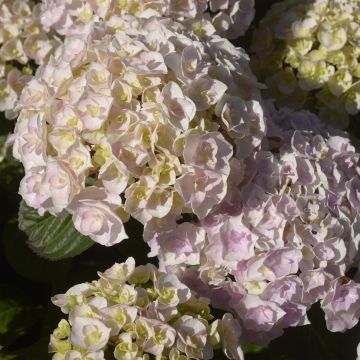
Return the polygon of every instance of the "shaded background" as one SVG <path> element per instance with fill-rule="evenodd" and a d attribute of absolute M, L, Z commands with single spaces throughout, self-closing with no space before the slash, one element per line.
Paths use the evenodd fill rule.
<path fill-rule="evenodd" d="M 73 285 L 86 281 L 90 281 L 97 278 L 97 271 L 103 271 L 115 262 L 122 262 L 129 256 L 133 256 L 139 265 L 150 261 L 146 255 L 148 251 L 147 245 L 142 241 L 142 229 L 136 221 L 130 221 L 125 228 L 132 238 L 108 249 L 96 244 L 82 254 L 73 259 L 53 262 L 42 259 L 35 255 L 26 244 L 26 236 L 17 228 L 17 214 L 20 198 L 17 194 L 18 184 L 22 176 L 22 167 L 16 162 L 0 163 L 0 318 L 0 346 L 4 347 L 0 352 L 0 360 L 18 359 L 23 360 L 43 360 L 51 358 L 47 353 L 47 347 L 50 334 L 63 316 L 59 308 L 52 305 L 50 301 L 51 296 L 64 292 Z M 246 360 L 355 360 L 357 344 L 360 340 L 360 325 L 343 334 L 335 334 L 326 330 L 323 311 L 316 305 L 310 310 L 309 317 L 313 324 L 301 327 L 287 329 L 282 337 L 275 340 L 265 348 L 245 344 Z M 256 0 L 256 18 L 252 27 L 262 18 L 268 9 L 276 1 Z M 0 118 L 0 135 L 10 131 L 14 123 Z M 236 41 L 236 45 L 240 45 L 247 49 L 250 42 L 251 28 L 247 36 Z M 352 125 L 355 134 L 360 135 L 360 127 Z M 220 354 L 214 359 L 223 359 Z"/>

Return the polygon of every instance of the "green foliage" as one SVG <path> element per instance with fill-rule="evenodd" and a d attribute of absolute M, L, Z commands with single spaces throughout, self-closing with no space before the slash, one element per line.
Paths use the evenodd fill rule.
<path fill-rule="evenodd" d="M 3 240 L 4 254 L 8 263 L 16 272 L 18 274 L 27 279 L 47 284 L 57 284 L 66 278 L 67 275 L 71 269 L 73 261 L 72 259 L 67 259 L 56 262 L 51 262 L 36 255 L 28 245 L 26 241 L 27 239 L 25 234 L 18 230 L 17 221 L 9 221 L 5 226 L 3 233 Z"/>
<path fill-rule="evenodd" d="M 33 303 L 31 297 L 19 287 L 15 285 L 7 283 L 0 283 L 0 344 L 6 347 L 11 346 L 24 336 L 27 336 L 31 330 L 30 330 L 37 322 L 41 318 L 42 310 L 42 306 Z"/>
<path fill-rule="evenodd" d="M 16 355 L 8 354 L 10 355 L 5 355 L 1 358 L 4 360 L 9 360 L 18 359 L 18 356 Z"/>
<path fill-rule="evenodd" d="M 255 344 L 242 344 L 241 346 L 243 351 L 245 354 L 254 353 L 259 353 L 265 350 L 266 348 L 267 347 L 257 345 Z"/>
<path fill-rule="evenodd" d="M 70 215 L 56 217 L 48 213 L 43 216 L 39 216 L 36 210 L 28 207 L 23 200 L 20 205 L 19 214 L 19 228 L 27 234 L 29 238 L 28 243 L 35 253 L 44 258 L 51 260 L 59 260 L 73 257 L 81 253 L 93 245 L 93 241 L 88 237 L 84 236 L 77 231 L 74 226 Z"/>
<path fill-rule="evenodd" d="M 7 135 L 3 134 L 0 133 L 0 147 L 4 145 L 7 138 Z"/>
<path fill-rule="evenodd" d="M 4 159 L 0 164 L 0 187 L 10 193 L 17 194 L 18 190 L 18 186 L 19 182 L 23 175 L 23 169 L 22 164 L 14 160 Z"/>
<path fill-rule="evenodd" d="M 6 299 L 0 299 L 0 334 L 2 335 L 6 334 L 9 330 L 9 327 L 11 323 L 15 318 L 15 317 L 23 311 L 23 308 L 13 299 L 8 299 L 4 298 Z"/>

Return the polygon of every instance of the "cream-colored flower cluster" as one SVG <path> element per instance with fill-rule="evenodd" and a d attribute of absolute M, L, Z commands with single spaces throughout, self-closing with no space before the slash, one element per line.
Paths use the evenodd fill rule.
<path fill-rule="evenodd" d="M 91 29 L 94 22 L 103 21 L 110 26 L 120 28 L 125 17 L 129 15 L 139 18 L 162 17 L 180 22 L 189 29 L 200 35 L 210 35 L 216 33 L 227 38 L 235 38 L 244 34 L 254 17 L 254 0 L 151 0 L 91 0 L 87 1 L 81 0 L 43 0 L 41 15 L 43 26 L 48 29 L 53 28 L 61 35 L 77 35 L 81 33 L 88 33 Z"/>
<path fill-rule="evenodd" d="M 29 0 L 5 0 L 0 2 L 0 111 L 5 111 L 5 116 L 10 119 L 16 118 L 17 114 L 13 109 L 20 93 L 26 83 L 30 80 L 32 72 L 31 66 L 29 62 L 33 61 L 37 64 L 43 63 L 49 56 L 54 47 L 58 45 L 58 41 L 56 39 L 45 32 L 40 22 L 40 4 L 35 4 Z"/>
<path fill-rule="evenodd" d="M 348 116 L 360 113 L 360 0 L 308 0 L 304 1 L 286 0 L 272 6 L 268 13 L 261 22 L 254 35 L 252 46 L 252 50 L 255 54 L 253 61 L 253 67 L 261 81 L 265 81 L 268 87 L 267 97 L 274 98 L 279 106 L 288 106 L 297 109 L 306 108 L 319 111 L 321 117 L 341 126 L 347 126 Z"/>
<path fill-rule="evenodd" d="M 160 359 L 164 360 L 213 359 L 214 349 L 221 349 L 229 359 L 242 360 L 243 354 L 239 344 L 240 326 L 231 314 L 225 314 L 222 319 L 209 323 L 213 318 L 210 312 L 207 299 L 195 297 L 188 287 L 179 281 L 176 275 L 161 273 L 151 264 L 135 267 L 134 258 L 129 258 L 125 263 L 115 264 L 103 273 L 99 273 L 100 279 L 92 282 L 76 285 L 63 294 L 54 296 L 52 300 L 68 316 L 68 320 L 61 320 L 58 326 L 51 335 L 49 348 L 54 360 L 103 360 L 107 355 L 118 360 L 137 360 Z"/>
<path fill-rule="evenodd" d="M 26 174 L 20 185 L 20 193 L 29 206 L 38 209 L 40 214 L 46 211 L 56 214 L 66 211 L 72 214 L 75 227 L 83 234 L 104 245 L 113 245 L 126 237 L 122 221 L 130 215 L 145 224 L 152 219 L 158 219 L 165 224 L 171 219 L 176 219 L 184 212 L 191 212 L 203 219 L 226 195 L 230 164 L 233 153 L 241 160 L 260 144 L 265 131 L 265 126 L 256 80 L 250 71 L 246 54 L 218 35 L 201 39 L 178 24 L 166 19 L 141 19 L 129 17 L 121 22 L 123 29 L 111 28 L 103 22 L 94 27 L 90 35 L 66 37 L 64 44 L 45 66 L 40 67 L 36 75 L 22 92 L 18 107 L 21 111 L 15 128 L 14 156 L 23 162 Z"/>

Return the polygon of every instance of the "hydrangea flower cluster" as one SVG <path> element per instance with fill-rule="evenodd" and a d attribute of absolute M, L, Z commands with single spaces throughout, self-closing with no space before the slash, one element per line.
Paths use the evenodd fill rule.
<path fill-rule="evenodd" d="M 0 91 L 0 110 L 6 110 L 9 118 L 20 111 L 13 138 L 13 155 L 23 163 L 25 172 L 18 191 L 27 204 L 42 215 L 47 211 L 56 216 L 71 214 L 76 230 L 105 246 L 117 244 L 127 237 L 123 224 L 132 216 L 144 225 L 144 239 L 150 248 L 149 256 L 159 258 L 159 269 L 149 265 L 136 267 L 133 257 L 99 274 L 100 280 L 75 286 L 52 299 L 70 319 L 61 321 L 49 340 L 55 360 L 101 360 L 108 356 L 119 360 L 160 359 L 179 360 L 212 358 L 214 349 L 222 348 L 229 359 L 244 359 L 238 341 L 263 344 L 282 334 L 284 328 L 308 323 L 307 310 L 320 300 L 329 331 L 344 331 L 356 325 L 360 316 L 360 285 L 346 276 L 357 258 L 360 239 L 360 156 L 342 131 L 332 128 L 310 112 L 276 108 L 261 101 L 259 84 L 250 69 L 248 55 L 227 40 L 244 32 L 253 17 L 254 0 L 46 0 L 36 6 L 17 0 L 13 6 L 6 0 L 1 4 L 3 44 L 0 53 L 4 61 L 4 89 Z M 275 98 L 279 106 L 286 104 L 297 109 L 306 107 L 319 110 L 320 116 L 338 123 L 360 111 L 360 26 L 360 0 L 306 0 L 301 4 L 294 0 L 286 0 L 272 7 L 257 31 L 252 45 L 255 52 L 254 67 L 267 84 L 266 96 Z M 222 319 L 211 322 L 210 305 L 227 312 Z M 26 64 L 32 59 L 40 66 L 33 77 L 29 76 Z M 22 64 L 26 70 L 10 69 L 9 62 Z M 14 23 L 22 29 L 17 32 L 7 25 Z"/>
<path fill-rule="evenodd" d="M 221 205 L 199 222 L 174 223 L 163 234 L 146 226 L 145 237 L 152 249 L 152 255 L 158 255 L 160 262 L 160 269 L 177 272 L 184 282 L 201 295 L 210 297 L 213 306 L 236 313 L 243 329 L 243 341 L 265 343 L 281 334 L 284 328 L 308 323 L 306 313 L 312 304 L 320 300 L 329 330 L 334 331 L 344 331 L 354 326 L 360 317 L 360 285 L 345 276 L 357 256 L 360 238 L 359 234 L 360 218 L 360 176 L 359 157 L 349 139 L 341 131 L 328 128 L 314 115 L 305 111 L 296 113 L 286 108 L 278 112 L 270 108 L 267 112 L 269 119 L 268 133 L 260 149 L 245 161 L 245 167 L 234 167 L 234 174 L 230 174 L 230 188 Z M 192 265 L 197 265 L 197 270 L 188 270 Z"/>
<path fill-rule="evenodd" d="M 300 2 L 296 0 L 285 0 L 272 6 L 270 10 L 260 23 L 259 28 L 255 31 L 251 50 L 256 54 L 253 59 L 253 67 L 260 80 L 266 82 L 268 89 L 265 93 L 267 97 L 275 99 L 279 106 L 289 106 L 295 109 L 309 109 L 318 111 L 321 118 L 341 126 L 347 126 L 348 115 L 355 115 L 359 113 L 360 107 L 360 4 L 360 0 L 305 0 Z"/>
<path fill-rule="evenodd" d="M 260 144 L 265 132 L 265 124 L 256 80 L 250 71 L 246 54 L 218 35 L 201 39 L 184 29 L 181 24 L 154 18 L 143 20 L 130 17 L 121 24 L 126 28 L 119 31 L 100 22 L 89 35 L 66 37 L 64 43 L 46 65 L 39 68 L 36 75 L 23 91 L 17 107 L 21 110 L 15 129 L 14 156 L 23 163 L 26 174 L 20 185 L 20 193 L 28 205 L 37 209 L 41 215 L 46 211 L 56 215 L 66 211 L 72 214 L 75 226 L 81 233 L 104 245 L 110 246 L 126 238 L 123 222 L 130 215 L 144 224 L 153 219 L 164 224 L 186 212 L 190 212 L 202 219 L 225 197 L 233 153 L 239 159 L 245 158 Z"/>
<path fill-rule="evenodd" d="M 151 264 L 135 267 L 134 258 L 129 258 L 124 264 L 115 264 L 104 272 L 99 274 L 100 279 L 92 282 L 75 285 L 65 293 L 52 298 L 53 303 L 61 308 L 62 312 L 68 315 L 68 320 L 62 320 L 51 336 L 49 348 L 54 360 L 100 360 L 105 359 L 105 354 L 112 354 L 116 360 L 164 359 L 175 360 L 198 359 L 213 359 L 214 349 L 222 349 L 228 359 L 243 360 L 243 354 L 239 344 L 240 326 L 228 312 L 220 319 L 209 323 L 213 318 L 210 312 L 207 299 L 195 297 L 188 287 L 179 281 L 176 275 L 161 273 Z"/>
<path fill-rule="evenodd" d="M 42 23 L 46 29 L 52 28 L 62 35 L 77 35 L 90 32 L 93 22 L 103 21 L 111 27 L 121 28 L 125 17 L 129 15 L 139 18 L 161 17 L 176 20 L 199 35 L 211 35 L 216 33 L 226 38 L 235 38 L 244 34 L 254 17 L 254 0 L 188 0 L 184 1 L 172 0 L 157 0 L 153 1 L 141 0 L 92 0 L 88 1 L 78 0 L 43 0 L 41 15 Z"/>
<path fill-rule="evenodd" d="M 46 61 L 52 51 L 58 44 L 58 40 L 54 37 L 46 33 L 40 22 L 40 4 L 35 4 L 29 0 L 3 0 L 0 5 L 0 111 L 5 111 L 5 116 L 10 119 L 16 118 L 17 114 L 13 109 L 21 91 L 27 82 L 30 80 L 32 72 L 30 61 L 40 64 Z"/>

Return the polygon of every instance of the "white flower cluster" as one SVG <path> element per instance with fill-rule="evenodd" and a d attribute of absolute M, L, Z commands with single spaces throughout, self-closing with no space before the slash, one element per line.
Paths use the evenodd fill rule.
<path fill-rule="evenodd" d="M 184 212 L 192 212 L 202 219 L 225 197 L 233 152 L 238 159 L 244 159 L 260 144 L 265 132 L 263 113 L 259 101 L 258 84 L 250 71 L 246 54 L 223 38 L 212 36 L 201 39 L 185 30 L 179 23 L 154 18 L 142 20 L 130 16 L 122 22 L 123 30 L 100 23 L 89 35 L 69 36 L 46 65 L 41 66 L 23 91 L 17 108 L 22 109 L 15 128 L 14 156 L 23 163 L 26 174 L 20 185 L 20 193 L 28 205 L 39 210 L 40 215 L 46 211 L 56 214 L 66 211 L 72 214 L 75 226 L 81 233 L 104 245 L 110 246 L 126 238 L 122 221 L 130 215 L 144 224 L 153 219 L 167 223 L 169 219 L 176 219 Z"/>
<path fill-rule="evenodd" d="M 212 306 L 236 313 L 243 327 L 243 341 L 248 342 L 265 343 L 281 334 L 284 328 L 308 323 L 306 313 L 311 305 L 320 300 L 325 314 L 328 328 L 332 331 L 344 331 L 356 325 L 360 316 L 360 285 L 344 277 L 357 258 L 360 239 L 360 178 L 359 155 L 343 132 L 325 127 L 315 115 L 305 111 L 297 113 L 283 108 L 279 113 L 273 109 L 267 112 L 269 120 L 268 133 L 260 149 L 245 161 L 245 166 L 234 166 L 230 178 L 231 185 L 226 196 L 219 206 L 199 222 L 170 223 L 162 233 L 148 224 L 145 228 L 145 239 L 151 247 L 152 254 L 159 257 L 161 271 L 177 271 L 181 279 L 197 293 L 210 298 Z M 196 265 L 196 270 L 189 270 Z"/>
<path fill-rule="evenodd" d="M 274 4 L 260 23 L 259 27 L 255 32 L 252 44 L 252 50 L 255 54 L 253 61 L 253 68 L 261 81 L 265 81 L 268 87 L 267 97 L 274 98 L 279 106 L 288 106 L 298 109 L 306 108 L 319 111 L 320 117 L 341 126 L 347 126 L 348 115 L 357 115 L 360 110 L 360 6 L 360 0 L 307 0 L 303 1 L 291 0 L 287 0 Z"/>
<path fill-rule="evenodd" d="M 134 258 L 129 258 L 125 263 L 115 264 L 103 273 L 99 273 L 100 279 L 92 282 L 75 285 L 64 294 L 57 295 L 51 300 L 70 318 L 61 321 L 51 336 L 49 348 L 54 360 L 104 360 L 106 354 L 117 360 L 148 360 L 152 358 L 168 360 L 212 359 L 214 354 L 213 349 L 222 349 L 228 359 L 243 360 L 243 354 L 239 344 L 240 326 L 231 314 L 225 314 L 222 319 L 208 323 L 212 318 L 207 299 L 195 297 L 187 286 L 180 282 L 175 275 L 161 273 L 151 264 L 135 267 Z"/>
<path fill-rule="evenodd" d="M 5 111 L 5 116 L 10 119 L 16 118 L 17 112 L 13 111 L 16 102 L 21 91 L 26 83 L 30 80 L 32 71 L 29 61 L 33 61 L 37 64 L 43 63 L 58 43 L 56 39 L 45 32 L 40 22 L 40 4 L 35 4 L 29 0 L 5 0 L 0 2 L 0 111 Z"/>
<path fill-rule="evenodd" d="M 244 34 L 254 17 L 254 0 L 154 0 L 150 1 L 145 0 L 44 0 L 41 9 L 41 17 L 42 23 L 46 29 L 52 28 L 62 35 L 77 35 L 90 32 L 93 22 L 103 21 L 110 27 L 120 29 L 126 16 L 131 15 L 139 18 L 162 17 L 175 20 L 199 35 L 210 35 L 216 33 L 226 38 L 235 38 Z"/>

